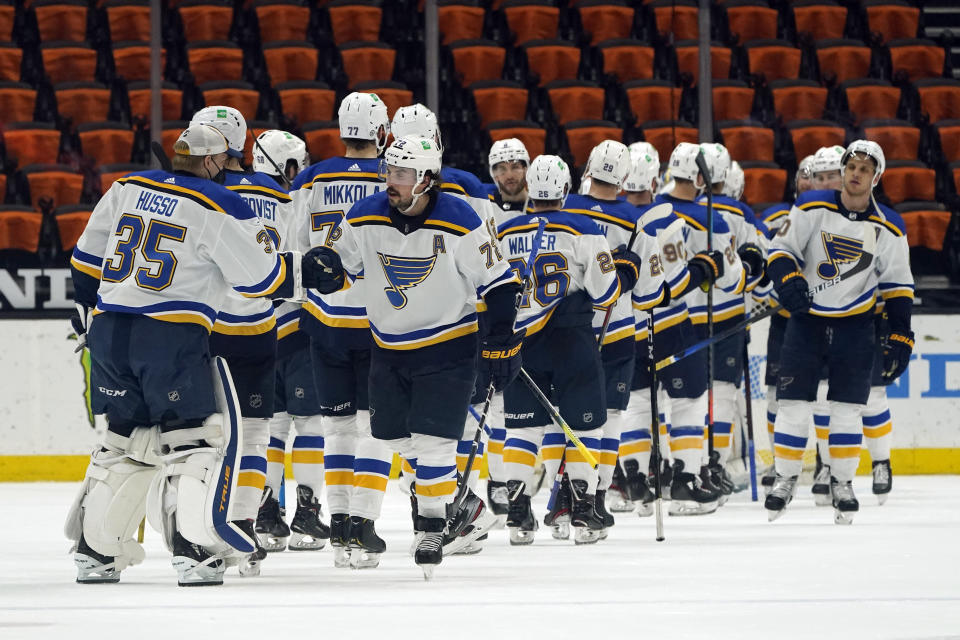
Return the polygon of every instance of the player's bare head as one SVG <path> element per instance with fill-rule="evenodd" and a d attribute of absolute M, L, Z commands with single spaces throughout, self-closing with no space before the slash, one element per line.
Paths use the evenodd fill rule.
<path fill-rule="evenodd" d="M 443 145 L 437 118 L 435 114 L 423 104 L 418 103 L 397 109 L 392 120 L 391 129 L 395 138 L 411 136 L 416 136 L 433 140 L 437 148 L 442 153 Z"/>
<path fill-rule="evenodd" d="M 811 166 L 813 188 L 822 190 L 827 189 L 840 189 L 842 185 L 841 174 L 841 160 L 846 150 L 840 145 L 822 147 L 814 154 Z"/>
<path fill-rule="evenodd" d="M 584 180 L 590 179 L 589 189 L 588 193 L 592 196 L 606 198 L 615 197 L 620 191 L 631 169 L 631 155 L 629 149 L 623 143 L 613 140 L 604 140 L 594 147 L 591 151 L 583 173 Z"/>
<path fill-rule="evenodd" d="M 423 209 L 417 204 L 423 202 L 420 198 L 439 185 L 442 160 L 442 156 L 436 145 L 434 140 L 416 136 L 406 136 L 395 140 L 386 151 L 380 165 L 380 176 L 386 183 L 386 192 L 390 205 L 405 214 L 416 215 Z"/>
<path fill-rule="evenodd" d="M 678 145 L 671 154 L 668 171 L 671 179 L 676 182 L 672 194 L 677 198 L 690 200 L 694 199 L 699 192 L 707 186 L 704 178 L 697 164 L 697 157 L 701 152 L 701 148 L 698 144 L 682 142 Z"/>
<path fill-rule="evenodd" d="M 847 147 L 841 159 L 841 168 L 843 189 L 853 195 L 858 195 L 871 192 L 873 188 L 877 186 L 885 169 L 885 157 L 881 148 L 876 142 L 865 140 L 856 140 Z"/>
<path fill-rule="evenodd" d="M 235 108 L 223 105 L 215 105 L 203 108 L 193 115 L 190 124 L 201 124 L 210 126 L 218 130 L 226 138 L 228 145 L 227 153 L 228 157 L 227 168 L 241 169 L 247 133 L 247 125 L 241 113 Z"/>
<path fill-rule="evenodd" d="M 219 130 L 208 125 L 194 124 L 185 129 L 178 138 L 173 147 L 174 155 L 171 161 L 174 170 L 187 172 L 200 177 L 218 181 L 222 180 L 222 172 L 227 160 L 228 142 Z"/>
<path fill-rule="evenodd" d="M 814 156 L 810 155 L 803 158 L 799 164 L 795 179 L 795 190 L 797 196 L 813 188 L 812 173 L 812 164 Z"/>
<path fill-rule="evenodd" d="M 530 160 L 528 152 L 523 142 L 516 138 L 509 138 L 494 142 L 489 152 L 488 161 L 490 174 L 502 196 L 506 199 L 515 199 L 526 196 L 527 185 L 526 180 L 526 175 Z"/>
<path fill-rule="evenodd" d="M 341 138 L 348 150 L 358 153 L 369 153 L 374 157 L 379 155 L 385 147 L 390 131 L 390 124 L 386 106 L 376 94 L 370 93 L 353 92 L 345 97 L 338 110 L 338 121 Z"/>
<path fill-rule="evenodd" d="M 527 179 L 530 202 L 535 211 L 558 209 L 562 207 L 571 186 L 571 177 L 568 165 L 560 157 L 552 155 L 539 155 L 532 161 L 527 172 Z"/>

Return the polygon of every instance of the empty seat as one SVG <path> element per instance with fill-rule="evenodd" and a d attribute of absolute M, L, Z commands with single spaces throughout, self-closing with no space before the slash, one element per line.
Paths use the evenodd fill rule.
<path fill-rule="evenodd" d="M 151 50 L 149 42 L 129 42 L 117 42 L 113 48 L 113 57 L 116 74 L 128 82 L 145 81 L 150 80 Z M 166 50 L 161 48 L 161 75 L 166 65 Z"/>
<path fill-rule="evenodd" d="M 182 0 L 177 6 L 183 26 L 184 35 L 187 42 L 206 41 L 221 41 L 228 40 L 234 17 L 234 3 L 229 0 Z"/>
<path fill-rule="evenodd" d="M 310 10 L 309 6 L 285 0 L 258 0 L 254 6 L 261 42 L 265 44 L 280 41 L 303 41 L 307 39 L 307 31 L 310 21 Z"/>
<path fill-rule="evenodd" d="M 79 203 L 83 189 L 84 176 L 69 166 L 61 164 L 35 164 L 21 168 L 20 172 L 26 179 L 29 191 L 29 202 L 35 208 L 41 208 L 41 200 L 52 207 Z"/>
<path fill-rule="evenodd" d="M 653 8 L 657 30 L 660 34 L 672 34 L 675 40 L 692 40 L 698 38 L 698 11 L 697 4 L 691 0 L 655 0 L 649 5 Z"/>
<path fill-rule="evenodd" d="M 11 42 L 0 42 L 0 81 L 18 82 L 21 78 L 21 70 L 23 54 L 23 50 L 18 46 Z"/>
<path fill-rule="evenodd" d="M 478 81 L 495 80 L 500 79 L 503 73 L 506 56 L 506 49 L 489 40 L 467 40 L 454 43 L 449 47 L 453 56 L 455 69 L 462 77 L 462 85 L 466 87 Z"/>
<path fill-rule="evenodd" d="M 938 78 L 916 80 L 915 85 L 920 95 L 921 111 L 928 116 L 930 123 L 948 119 L 960 119 L 960 81 L 954 79 Z"/>
<path fill-rule="evenodd" d="M 675 49 L 676 53 L 678 70 L 680 74 L 688 73 L 696 84 L 699 76 L 699 44 L 695 41 L 682 41 L 676 43 Z M 732 61 L 732 53 L 730 48 L 717 45 L 711 45 L 711 74 L 713 79 L 725 79 L 729 77 Z"/>
<path fill-rule="evenodd" d="M 866 12 L 868 29 L 872 33 L 880 33 L 885 41 L 917 37 L 920 14 L 920 9 L 899 0 L 861 0 Z"/>
<path fill-rule="evenodd" d="M 234 43 L 227 41 L 206 41 L 189 44 L 187 48 L 187 53 L 190 69 L 196 84 L 201 84 L 214 81 L 237 81 L 243 79 L 243 50 Z"/>
<path fill-rule="evenodd" d="M 149 41 L 151 37 L 150 14 L 150 5 L 149 0 L 109 0 L 106 4 L 107 19 L 110 32 L 110 38 L 112 42 L 131 41 Z"/>
<path fill-rule="evenodd" d="M 299 123 L 318 121 L 329 121 L 334 117 L 335 93 L 324 82 L 310 82 L 287 82 L 274 86 L 280 99 L 283 114 L 294 119 Z"/>
<path fill-rule="evenodd" d="M 61 132 L 50 123 L 28 122 L 6 123 L 3 132 L 3 136 L 7 157 L 16 159 L 21 167 L 32 164 L 52 164 L 57 162 L 61 143 Z"/>
<path fill-rule="evenodd" d="M 843 86 L 849 110 L 858 122 L 867 119 L 885 119 L 896 118 L 901 100 L 901 89 L 887 81 L 866 78 L 846 81 Z"/>
<path fill-rule="evenodd" d="M 529 69 L 539 75 L 539 86 L 544 86 L 552 81 L 562 79 L 575 79 L 579 68 L 581 53 L 580 49 L 567 41 L 559 40 L 540 40 L 527 43 L 524 47 L 527 58 Z"/>
<path fill-rule="evenodd" d="M 945 120 L 937 122 L 934 126 L 939 138 L 941 150 L 945 161 L 949 163 L 960 161 L 960 119 L 953 120 Z"/>
<path fill-rule="evenodd" d="M 896 39 L 889 44 L 892 73 L 896 74 L 899 70 L 906 72 L 911 81 L 926 77 L 939 77 L 943 75 L 945 56 L 945 48 L 936 45 L 931 39 Z"/>
<path fill-rule="evenodd" d="M 533 40 L 556 39 L 560 10 L 548 0 L 508 0 L 501 5 L 508 25 L 512 32 L 516 34 L 515 44 L 519 46 Z"/>
<path fill-rule="evenodd" d="M 729 31 L 732 35 L 739 36 L 740 43 L 761 39 L 776 39 L 778 34 L 778 13 L 776 9 L 772 9 L 764 0 L 727 0 L 723 3 L 727 13 Z"/>
<path fill-rule="evenodd" d="M 797 33 L 809 33 L 816 40 L 842 38 L 847 18 L 847 8 L 826 0 L 801 0 L 792 3 L 792 7 Z"/>
<path fill-rule="evenodd" d="M 0 81 L 0 117 L 4 122 L 33 121 L 36 104 L 37 91 L 25 83 Z"/>
<path fill-rule="evenodd" d="M 17 10 L 12 1 L 8 1 L 0 5 L 0 41 L 14 41 L 14 36 L 13 31 L 17 15 Z"/>
<path fill-rule="evenodd" d="M 554 114 L 558 123 L 562 125 L 575 120 L 599 120 L 603 118 L 604 104 L 604 89 L 595 83 L 573 80 L 560 80 L 549 83 L 546 88 Z"/>
<path fill-rule="evenodd" d="M 438 27 L 442 37 L 442 43 L 446 45 L 459 40 L 473 40 L 482 38 L 485 15 L 485 9 L 477 4 L 476 0 L 471 3 L 455 0 L 439 0 L 438 5 Z"/>
<path fill-rule="evenodd" d="M 97 165 L 105 164 L 126 163 L 131 161 L 134 139 L 134 132 L 127 126 L 113 122 L 90 122 L 82 124 L 77 127 L 77 132 L 84 155 L 95 159 Z"/>
<path fill-rule="evenodd" d="M 362 82 L 392 80 L 396 58 L 396 51 L 388 45 L 380 42 L 350 42 L 340 46 L 340 51 L 343 61 L 344 70 L 351 84 Z"/>
<path fill-rule="evenodd" d="M 510 138 L 517 138 L 521 140 L 527 149 L 531 159 L 545 152 L 546 131 L 535 123 L 525 120 L 509 120 L 505 121 L 498 121 L 490 123 L 488 130 L 492 141 Z"/>
<path fill-rule="evenodd" d="M 836 145 L 845 146 L 846 132 L 842 126 L 834 122 L 825 120 L 802 120 L 789 123 L 787 127 L 794 147 L 796 161 L 816 152 L 820 147 Z"/>
<path fill-rule="evenodd" d="M 65 41 L 80 42 L 87 40 L 88 3 L 83 0 L 34 0 L 32 6 L 36 16 L 37 25 L 41 42 Z"/>
<path fill-rule="evenodd" d="M 151 111 L 151 91 L 149 82 L 139 81 L 128 84 L 128 95 L 131 113 L 131 117 L 136 118 L 140 117 L 149 119 Z M 163 120 L 178 120 L 182 117 L 183 99 L 183 91 L 174 84 L 169 82 L 163 82 L 161 90 L 161 107 Z"/>
<path fill-rule="evenodd" d="M 147 170 L 149 168 L 145 165 L 130 163 L 120 163 L 116 164 L 102 165 L 99 168 L 100 194 L 106 193 L 116 180 L 134 172 Z M 172 154 L 172 142 L 171 148 L 166 151 Z"/>
<path fill-rule="evenodd" d="M 606 40 L 598 45 L 603 59 L 603 73 L 615 76 L 618 82 L 624 83 L 633 80 L 650 79 L 654 77 L 655 52 L 654 48 L 646 45 L 640 41 L 623 39 Z"/>
<path fill-rule="evenodd" d="M 744 82 L 736 80 L 715 80 L 713 84 L 712 92 L 713 110 L 713 117 L 715 121 L 734 120 L 747 120 L 751 115 L 755 98 L 755 90 Z"/>
<path fill-rule="evenodd" d="M 858 40 L 843 39 L 839 40 L 825 40 L 817 43 L 817 56 L 821 77 L 825 80 L 832 76 L 840 83 L 852 79 L 865 77 L 869 75 L 872 53 L 871 49 Z"/>
<path fill-rule="evenodd" d="M 697 129 L 685 121 L 668 121 L 655 121 L 643 123 L 642 128 L 645 140 L 654 146 L 657 150 L 660 158 L 667 159 L 678 144 L 682 142 L 698 143 L 699 135 Z"/>
<path fill-rule="evenodd" d="M 374 42 L 379 40 L 383 12 L 379 1 L 375 0 L 364 2 L 359 2 L 355 0 L 336 0 L 327 6 L 334 40 L 337 45 L 353 41 Z"/>
<path fill-rule="evenodd" d="M 340 136 L 339 128 L 336 122 L 328 121 L 324 122 L 314 122 L 305 124 L 302 128 L 308 152 L 314 162 L 324 159 L 344 155 L 346 150 Z"/>
<path fill-rule="evenodd" d="M 605 140 L 612 140 L 621 141 L 623 136 L 623 130 L 614 123 L 606 120 L 594 120 L 580 120 L 567 123 L 564 129 L 567 139 L 568 147 L 573 158 L 574 166 L 584 165 L 588 160 L 590 152 L 596 145 Z"/>
<path fill-rule="evenodd" d="M 919 161 L 894 160 L 888 163 L 881 179 L 880 185 L 888 198 L 894 203 L 898 203 L 909 200 L 934 200 L 936 193 L 936 172 Z"/>
<path fill-rule="evenodd" d="M 769 81 L 799 77 L 802 54 L 801 50 L 784 40 L 759 40 L 745 44 L 750 74 L 761 74 Z"/>
<path fill-rule="evenodd" d="M 731 157 L 739 162 L 750 161 L 774 162 L 774 154 L 775 135 L 774 131 L 760 123 L 747 120 L 719 121 L 719 128 L 723 143 L 727 148 Z"/>
<path fill-rule="evenodd" d="M 772 162 L 741 162 L 741 167 L 744 172 L 745 187 L 742 199 L 747 202 L 776 202 L 784 200 L 787 181 L 787 172 Z"/>
<path fill-rule="evenodd" d="M 773 98 L 775 112 L 788 122 L 796 120 L 809 119 L 817 119 L 822 118 L 826 104 L 828 92 L 826 88 L 813 81 L 803 80 L 778 80 L 769 84 Z"/>
<path fill-rule="evenodd" d="M 413 94 L 404 83 L 392 81 L 383 81 L 381 82 L 369 82 L 356 84 L 352 88 L 353 91 L 358 91 L 374 93 L 384 102 L 388 109 L 388 113 L 391 118 L 398 108 L 409 105 L 413 103 Z"/>
<path fill-rule="evenodd" d="M 225 81 L 223 82 L 210 82 L 200 85 L 199 89 L 203 96 L 206 105 L 229 105 L 237 109 L 246 120 L 256 119 L 261 94 L 250 83 L 237 81 Z"/>
<path fill-rule="evenodd" d="M 676 87 L 667 81 L 653 80 L 639 80 L 623 84 L 629 102 L 631 111 L 639 124 L 648 121 L 673 120 L 678 118 L 683 88 Z"/>
<path fill-rule="evenodd" d="M 529 95 L 528 90 L 518 83 L 509 81 L 494 80 L 474 83 L 470 87 L 483 127 L 494 121 L 509 120 L 523 120 L 526 114 Z"/>
<path fill-rule="evenodd" d="M 266 43 L 263 50 L 267 68 L 273 85 L 286 82 L 297 81 L 312 81 L 317 77 L 318 59 L 318 51 L 313 45 L 307 42 L 285 42 Z"/>
<path fill-rule="evenodd" d="M 76 245 L 77 241 L 82 234 L 93 210 L 91 205 L 68 204 L 59 206 L 53 212 L 60 242 L 60 250 L 64 252 L 71 252 Z"/>
<path fill-rule="evenodd" d="M 84 43 L 54 42 L 41 44 L 41 52 L 44 68 L 52 83 L 79 81 L 94 82 L 97 65 L 97 52 Z"/>
<path fill-rule="evenodd" d="M 922 247 L 938 252 L 943 250 L 945 240 L 952 216 L 951 212 L 945 210 L 941 203 L 929 202 L 909 202 L 900 204 L 895 207 L 903 219 L 906 229 L 907 240 L 911 248 Z"/>
<path fill-rule="evenodd" d="M 36 211 L 32 207 L 21 205 L 0 205 L 0 251 L 7 250 L 25 251 L 31 253 L 36 253 L 38 249 L 43 218 L 42 214 Z"/>
<path fill-rule="evenodd" d="M 580 19 L 583 29 L 591 35 L 591 44 L 596 45 L 605 40 L 628 38 L 631 32 L 634 20 L 634 9 L 622 1 L 613 3 L 609 0 L 582 0 L 575 5 L 580 14 Z"/>
<path fill-rule="evenodd" d="M 58 112 L 62 118 L 69 119 L 74 125 L 86 122 L 99 122 L 107 120 L 110 113 L 111 92 L 105 85 L 94 82 L 66 82 L 55 85 L 55 92 Z"/>
<path fill-rule="evenodd" d="M 862 123 L 862 128 L 867 139 L 877 142 L 883 150 L 887 160 L 915 160 L 918 156 L 921 131 L 906 121 L 894 119 L 886 120 L 867 120 Z"/>

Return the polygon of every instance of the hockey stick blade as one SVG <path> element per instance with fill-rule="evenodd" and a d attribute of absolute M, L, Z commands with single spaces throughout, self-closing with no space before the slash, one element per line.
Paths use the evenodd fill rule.
<path fill-rule="evenodd" d="M 169 172 L 173 171 L 172 163 L 160 143 L 156 141 L 152 141 L 150 146 L 153 154 L 160 164 L 162 170 Z"/>

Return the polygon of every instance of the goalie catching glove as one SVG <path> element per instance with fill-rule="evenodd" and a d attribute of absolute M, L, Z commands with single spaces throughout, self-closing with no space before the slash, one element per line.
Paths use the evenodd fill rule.
<path fill-rule="evenodd" d="M 522 366 L 521 353 L 522 342 L 526 332 L 522 330 L 508 335 L 489 335 L 481 341 L 479 368 L 481 375 L 487 376 L 488 385 L 492 383 L 496 391 L 501 391 L 517 377 Z"/>
<path fill-rule="evenodd" d="M 909 331 L 905 334 L 893 332 L 887 336 L 883 346 L 883 365 L 882 378 L 884 383 L 889 385 L 895 381 L 907 368 L 914 345 L 914 333 Z"/>

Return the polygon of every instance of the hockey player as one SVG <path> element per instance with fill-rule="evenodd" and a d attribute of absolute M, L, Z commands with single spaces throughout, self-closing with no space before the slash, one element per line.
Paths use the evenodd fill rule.
<path fill-rule="evenodd" d="M 772 245 L 767 269 L 782 305 L 790 312 L 781 355 L 777 399 L 779 407 L 775 428 L 776 481 L 764 504 L 771 520 L 780 516 L 795 493 L 821 367 L 826 367 L 829 385 L 831 477 L 830 484 L 836 524 L 849 524 L 860 507 L 852 488 L 862 438 L 861 411 L 869 396 L 876 340 L 873 316 L 877 289 L 883 294 L 889 326 L 884 340 L 883 379 L 891 382 L 907 368 L 914 341 L 910 325 L 913 285 L 908 248 L 903 228 L 895 225 L 871 196 L 885 169 L 884 153 L 875 142 L 857 140 L 848 147 L 842 158 L 842 191 L 812 191 L 798 199 Z M 849 270 L 847 278 L 812 294 L 809 281 L 833 282 Z M 864 245 L 875 245 L 874 256 L 864 255 Z M 859 268 L 845 267 L 854 262 Z"/>
<path fill-rule="evenodd" d="M 725 180 L 722 192 L 725 196 L 729 197 L 735 200 L 742 201 L 742 197 L 745 189 L 745 176 L 742 168 L 736 160 L 732 161 Z"/>
<path fill-rule="evenodd" d="M 253 146 L 253 158 L 252 167 L 254 172 L 269 175 L 283 188 L 288 189 L 297 175 L 311 164 L 305 142 L 297 136 L 285 131 L 273 129 L 262 132 L 255 140 Z"/>
<path fill-rule="evenodd" d="M 226 162 L 227 142 L 220 132 L 206 125 L 190 125 L 174 144 L 173 173 L 159 170 L 131 174 L 117 181 L 98 203 L 73 253 L 72 268 L 80 319 L 75 323 L 90 343 L 94 412 L 107 415 L 108 429 L 99 448 L 92 454 L 86 477 L 67 519 L 65 533 L 76 545 L 77 582 L 118 582 L 121 570 L 143 560 L 143 550 L 133 538 L 149 492 L 150 523 L 161 532 L 182 585 L 221 584 L 226 559 L 253 552 L 256 538 L 244 513 L 238 518 L 234 502 L 243 436 L 231 373 L 222 358 L 214 358 L 212 371 L 208 337 L 229 289 L 251 297 L 299 297 L 302 293 L 300 271 L 303 267 L 306 282 L 316 263 L 311 257 L 277 251 L 257 216 L 239 195 L 215 184 Z"/>
<path fill-rule="evenodd" d="M 469 489 L 458 513 L 448 513 L 457 487 L 457 442 L 461 437 L 478 366 L 476 294 L 484 296 L 490 330 L 480 346 L 480 370 L 500 389 L 517 374 L 523 333 L 513 333 L 513 323 L 519 283 L 490 236 L 487 223 L 468 204 L 438 190 L 442 156 L 431 138 L 401 137 L 386 151 L 383 162 L 386 190 L 354 204 L 324 250 L 327 277 L 318 290 L 324 295 L 356 284 L 355 275 L 364 273 L 365 302 L 374 344 L 371 354 L 370 399 L 372 433 L 415 465 L 418 538 L 414 556 L 428 578 L 445 553 L 444 532 L 459 545 L 446 545 L 451 553 L 484 533 L 497 520 Z M 463 536 L 453 522 L 465 520 L 472 533 Z"/>
<path fill-rule="evenodd" d="M 650 143 L 638 142 L 630 145 L 631 168 L 624 182 L 623 188 L 626 201 L 635 206 L 641 207 L 651 204 L 657 189 L 660 169 L 659 157 L 656 150 Z"/>
<path fill-rule="evenodd" d="M 301 317 L 301 328 L 308 334 L 323 423 L 328 506 L 331 512 L 331 541 L 335 567 L 375 568 L 387 546 L 375 531 L 375 520 L 380 516 L 392 459 L 390 448 L 371 435 L 368 387 L 371 341 L 366 305 L 366 280 L 360 279 L 351 288 L 324 296 L 310 290 Z M 340 133 L 347 155 L 318 162 L 299 175 L 292 186 L 302 225 L 300 246 L 329 246 L 339 236 L 342 220 L 357 202 L 384 189 L 379 176 L 380 155 L 385 148 L 390 129 L 386 106 L 376 94 L 353 92 L 345 98 L 338 109 Z"/>

